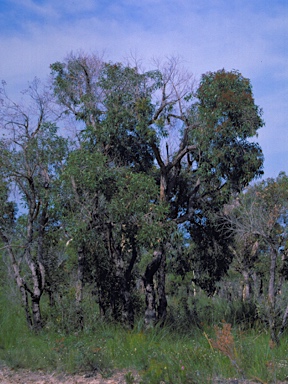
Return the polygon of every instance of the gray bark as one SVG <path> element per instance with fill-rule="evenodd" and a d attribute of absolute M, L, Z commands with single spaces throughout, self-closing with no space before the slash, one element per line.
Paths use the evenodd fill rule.
<path fill-rule="evenodd" d="M 270 267 L 269 277 L 268 296 L 268 317 L 271 339 L 274 343 L 279 344 L 279 340 L 277 335 L 276 332 L 276 324 L 275 303 L 275 280 L 277 261 L 277 251 L 273 246 L 271 250 Z"/>
<path fill-rule="evenodd" d="M 164 253 L 162 253 L 162 255 L 160 265 L 157 274 L 157 279 L 158 285 L 157 283 L 158 303 L 158 309 L 157 320 L 161 322 L 162 323 L 165 321 L 167 313 L 167 303 L 165 287 L 166 285 L 166 258 Z"/>
<path fill-rule="evenodd" d="M 145 313 L 144 321 L 147 328 L 153 327 L 155 325 L 157 318 L 156 296 L 154 284 L 154 276 L 158 269 L 160 265 L 162 257 L 162 252 L 155 251 L 153 256 L 153 260 L 150 262 L 146 268 L 143 280 L 145 289 L 146 308 Z"/>
<path fill-rule="evenodd" d="M 252 288 L 252 283 L 251 274 L 246 270 L 242 270 L 242 274 L 244 281 L 243 285 L 242 298 L 243 302 L 248 302 L 251 300 Z"/>

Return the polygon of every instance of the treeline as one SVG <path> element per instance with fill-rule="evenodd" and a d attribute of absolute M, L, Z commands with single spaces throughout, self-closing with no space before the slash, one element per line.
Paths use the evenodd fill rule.
<path fill-rule="evenodd" d="M 2 245 L 2 259 L 7 267 L 6 276 L 13 276 L 19 292 L 29 328 L 38 331 L 46 324 L 41 312 L 42 302 L 48 302 L 52 316 L 64 295 L 73 303 L 74 326 L 83 329 L 85 322 L 83 303 L 88 294 L 98 305 L 100 317 L 132 327 L 136 317 L 142 317 L 146 327 L 163 324 L 169 316 L 167 297 L 177 297 L 185 290 L 184 302 L 200 288 L 211 296 L 217 294 L 218 284 L 231 268 L 243 277 L 243 301 L 256 304 L 261 300 L 268 303 L 266 316 L 273 341 L 277 342 L 286 325 L 288 310 L 277 304 L 287 275 L 287 232 L 286 228 L 288 183 L 286 174 L 282 174 L 275 180 L 267 180 L 249 187 L 249 182 L 263 174 L 263 155 L 260 146 L 251 140 L 262 126 L 261 109 L 255 105 L 250 82 L 238 72 L 221 70 L 204 74 L 197 86 L 194 77 L 173 58 L 156 65 L 154 70 L 144 71 L 137 65 L 107 62 L 95 55 L 71 54 L 64 61 L 52 64 L 50 84 L 44 86 L 36 79 L 25 93 L 25 101 L 17 103 L 8 97 L 5 85 L 1 91 L 1 182 L 0 230 Z"/>

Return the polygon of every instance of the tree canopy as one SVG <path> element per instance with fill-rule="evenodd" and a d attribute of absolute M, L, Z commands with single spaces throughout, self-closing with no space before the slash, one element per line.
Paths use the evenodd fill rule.
<path fill-rule="evenodd" d="M 179 60 L 171 58 L 148 71 L 127 64 L 106 62 L 96 55 L 70 54 L 64 61 L 51 64 L 51 90 L 40 93 L 37 81 L 30 89 L 31 103 L 27 110 L 9 99 L 4 90 L 1 111 L 1 127 L 9 134 L 1 140 L 1 198 L 3 202 L 1 217 L 9 231 L 1 227 L 1 235 L 10 255 L 16 281 L 21 292 L 28 323 L 35 328 L 42 328 L 40 301 L 42 295 L 49 294 L 51 306 L 64 294 L 57 287 L 57 272 L 55 265 L 64 265 L 72 277 L 70 282 L 68 276 L 65 284 L 73 286 L 76 318 L 75 323 L 84 328 L 83 299 L 88 287 L 99 306 L 99 315 L 133 327 L 135 316 L 141 313 L 147 326 L 152 326 L 158 321 L 165 321 L 167 314 L 167 278 L 169 274 L 192 276 L 190 282 L 199 286 L 210 294 L 214 293 L 216 284 L 228 270 L 233 258 L 229 237 L 219 229 L 219 216 L 229 201 L 263 173 L 263 156 L 260 146 L 251 140 L 264 124 L 261 109 L 255 104 L 250 81 L 237 71 L 220 70 L 203 74 L 197 87 L 193 76 L 181 66 Z M 57 125 L 69 124 L 72 119 L 79 128 L 73 141 L 57 134 Z M 15 185 L 25 209 L 17 216 L 14 212 L 15 203 L 9 202 L 9 191 Z M 13 249 L 16 244 L 24 249 L 24 256 Z M 66 274 L 61 270 L 61 279 Z"/>

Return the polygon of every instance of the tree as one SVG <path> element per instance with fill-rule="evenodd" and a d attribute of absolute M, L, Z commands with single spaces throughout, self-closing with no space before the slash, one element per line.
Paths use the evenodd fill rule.
<path fill-rule="evenodd" d="M 135 212 L 131 217 L 125 213 L 122 217 L 121 230 L 117 229 L 118 220 L 114 219 L 110 209 L 113 199 L 123 200 L 123 196 L 119 195 L 119 190 L 129 196 L 131 187 L 134 195 L 140 198 L 139 192 L 144 193 L 146 203 L 142 210 L 145 219 L 145 211 L 152 206 L 149 202 L 154 202 L 157 197 L 149 172 L 153 172 L 153 153 L 148 144 L 144 139 L 142 131 L 151 115 L 149 104 L 150 91 L 148 82 L 156 75 L 152 73 L 145 75 L 137 75 L 135 69 L 126 68 L 121 65 L 104 64 L 102 68 L 102 72 L 95 87 L 101 87 L 101 97 L 95 101 L 94 108 L 87 111 L 86 104 L 70 99 L 65 104 L 76 116 L 81 115 L 86 124 L 86 128 L 79 136 L 80 149 L 75 152 L 74 159 L 78 157 L 77 166 L 79 170 L 79 158 L 85 159 L 83 166 L 86 171 L 88 163 L 97 164 L 97 168 L 89 172 L 83 171 L 70 180 L 74 194 L 74 198 L 78 199 L 78 207 L 82 206 L 90 218 L 86 230 L 94 234 L 94 245 L 96 240 L 95 229 L 101 228 L 101 247 L 108 255 L 104 258 L 106 263 L 110 259 L 110 264 L 105 270 L 105 279 L 101 278 L 101 269 L 99 263 L 99 255 L 95 258 L 97 267 L 97 284 L 102 282 L 99 292 L 98 300 L 103 312 L 107 312 L 106 305 L 118 301 L 122 302 L 120 306 L 123 310 L 123 301 L 129 296 L 124 287 L 130 286 L 131 273 L 137 258 L 137 251 L 141 243 L 135 241 L 142 224 L 135 222 Z M 87 68 L 81 76 L 82 72 L 89 60 L 84 57 L 80 57 L 76 60 L 73 56 L 74 66 L 70 61 L 70 57 L 65 65 L 57 63 L 52 65 L 53 72 L 56 76 L 54 81 L 56 93 L 61 101 L 62 83 L 76 75 L 71 72 L 71 67 L 75 68 L 76 61 L 82 63 L 77 67 L 80 79 L 86 78 L 91 71 Z M 129 244 L 133 256 L 127 266 L 125 271 L 121 244 Z M 150 244 L 157 231 L 150 218 Z M 136 181 L 139 187 L 136 195 L 134 184 L 127 184 L 127 178 Z M 113 317 L 120 318 L 118 309 L 114 306 Z M 125 277 L 121 284 L 115 282 L 121 275 Z M 126 186 L 124 191 L 120 184 L 124 177 Z M 158 206 L 154 204 L 154 216 L 157 217 Z M 77 86 L 74 90 L 78 96 L 78 89 L 85 87 Z M 71 167 L 68 175 L 75 175 Z M 99 196 L 101 197 L 102 208 L 99 207 Z M 107 270 L 113 275 L 107 279 Z M 75 105 L 79 107 L 76 115 L 75 113 Z M 90 75 L 88 83 L 93 83 Z M 82 100 L 90 99 L 87 95 Z M 133 173 L 140 173 L 137 178 Z M 104 216 L 99 215 L 99 211 L 103 212 Z M 131 314 L 123 317 L 131 318 Z M 105 289 L 104 283 L 109 285 Z M 111 296 L 115 291 L 115 297 Z M 151 189 L 149 193 L 147 186 Z M 128 217 L 131 222 L 127 222 Z"/>
<path fill-rule="evenodd" d="M 60 103 L 85 124 L 86 142 L 98 152 L 107 157 L 107 167 L 125 167 L 135 172 L 142 172 L 153 177 L 159 188 L 156 204 L 169 206 L 161 227 L 166 228 L 166 236 L 162 237 L 146 266 L 143 277 L 146 293 L 146 321 L 148 325 L 158 320 L 165 319 L 167 303 L 165 289 L 167 243 L 170 235 L 169 226 L 185 224 L 193 242 L 200 244 L 203 239 L 197 229 L 205 229 L 208 237 L 214 224 L 212 212 L 217 213 L 228 200 L 232 192 L 238 192 L 254 178 L 261 174 L 263 158 L 260 147 L 250 141 L 262 124 L 261 111 L 254 103 L 250 81 L 236 71 L 227 72 L 223 70 L 203 75 L 198 89 L 195 93 L 193 77 L 186 71 L 180 68 L 179 60 L 172 58 L 152 71 L 140 72 L 140 68 L 101 62 L 98 58 L 81 55 L 77 56 L 70 55 L 64 63 L 51 64 L 54 89 Z M 218 272 L 219 277 L 227 268 L 227 262 L 221 270 L 219 262 Z M 202 253 L 202 266 L 209 254 Z M 89 66 L 96 61 L 98 66 Z M 208 273 L 214 274 L 214 269 Z M 157 279 L 156 290 L 154 283 Z"/>
<path fill-rule="evenodd" d="M 278 334 L 276 303 L 277 295 L 277 280 L 281 281 L 281 275 L 285 271 L 287 235 L 287 218 L 288 208 L 287 204 L 288 200 L 288 178 L 284 173 L 280 173 L 277 179 L 268 179 L 250 187 L 238 197 L 236 203 L 231 205 L 226 208 L 225 222 L 233 231 L 238 239 L 245 242 L 250 241 L 250 249 L 249 260 L 257 252 L 259 258 L 261 254 L 269 255 L 270 263 L 268 278 L 267 296 L 269 325 L 272 341 L 278 344 L 280 335 L 286 325 L 287 309 L 283 314 L 282 326 Z M 242 254 L 243 264 L 247 258 L 247 254 Z M 282 264 L 278 265 L 282 260 Z"/>
<path fill-rule="evenodd" d="M 77 302 L 81 306 L 81 293 L 84 282 L 91 282 L 95 287 L 94 292 L 97 297 L 101 314 L 132 326 L 134 320 L 135 304 L 135 285 L 138 272 L 136 267 L 139 260 L 141 248 L 149 246 L 160 234 L 162 229 L 157 227 L 161 216 L 161 207 L 155 207 L 156 185 L 152 177 L 141 173 L 136 173 L 124 167 L 107 166 L 108 158 L 101 153 L 84 148 L 80 148 L 70 153 L 62 178 L 62 209 L 63 215 L 62 224 L 72 240 L 68 246 L 75 246 L 75 250 L 78 254 L 78 269 L 79 273 Z"/>
<path fill-rule="evenodd" d="M 218 236 L 218 249 L 221 240 L 214 229 L 214 241 L 212 235 L 213 217 L 212 213 L 217 212 L 229 198 L 231 193 L 241 190 L 254 177 L 261 174 L 262 160 L 262 153 L 258 145 L 248 141 L 263 124 L 260 116 L 261 112 L 254 103 L 250 82 L 237 72 L 230 72 L 220 71 L 203 75 L 201 82 L 196 94 L 198 100 L 194 101 L 186 79 L 181 78 L 173 62 L 166 70 L 162 85 L 162 97 L 152 123 L 162 117 L 166 124 L 176 125 L 181 122 L 181 135 L 178 149 L 170 156 L 167 148 L 167 158 L 165 162 L 155 141 L 150 142 L 160 169 L 160 199 L 170 203 L 170 218 L 179 224 L 185 223 L 194 243 L 198 244 L 198 251 L 203 245 L 203 237 L 199 234 L 208 233 L 207 241 L 215 244 Z M 216 247 L 213 247 L 214 260 L 222 270 L 217 272 L 218 278 L 227 270 L 229 263 L 229 256 L 224 264 L 217 257 Z M 203 274 L 205 264 L 212 265 L 207 261 L 207 251 L 200 256 Z M 209 273 L 216 275 L 214 267 Z M 222 247 L 225 245 L 222 239 Z"/>
<path fill-rule="evenodd" d="M 46 285 L 46 271 L 48 264 L 49 250 L 51 246 L 47 240 L 48 235 L 57 225 L 57 217 L 53 208 L 53 194 L 59 173 L 67 151 L 67 140 L 56 135 L 57 127 L 53 122 L 49 122 L 49 96 L 47 92 L 40 93 L 40 85 L 36 79 L 31 85 L 27 93 L 31 104 L 24 106 L 9 99 L 4 88 L 2 92 L 3 98 L 1 108 L 1 128 L 4 133 L 0 143 L 2 188 L 3 203 L 2 210 L 1 237 L 9 255 L 15 279 L 22 296 L 22 300 L 26 313 L 28 325 L 37 331 L 43 326 L 40 305 L 40 300 Z M 13 204 L 7 201 L 7 197 L 14 188 L 19 197 L 18 217 L 16 217 L 13 208 Z"/>

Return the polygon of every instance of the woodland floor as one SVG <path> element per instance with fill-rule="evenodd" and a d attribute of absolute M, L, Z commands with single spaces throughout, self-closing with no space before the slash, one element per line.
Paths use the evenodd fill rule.
<path fill-rule="evenodd" d="M 35 372 L 27 370 L 15 370 L 5 367 L 0 367 L 0 383 L 3 384 L 126 384 L 125 374 L 126 375 L 128 371 L 117 371 L 108 378 L 103 378 L 100 374 L 90 375 L 73 375 L 54 373 L 47 373 L 39 371 Z M 256 383 L 269 384 L 262 381 L 254 381 L 235 379 L 214 379 L 211 384 L 258 384 Z M 134 377 L 134 384 L 139 384 L 141 380 L 139 375 L 135 372 L 130 371 Z M 277 384 L 288 384 L 288 380 L 284 382 L 277 382 Z M 158 384 L 166 384 L 162 382 Z"/>
<path fill-rule="evenodd" d="M 126 384 L 125 375 L 128 371 L 118 371 L 113 374 L 108 378 L 104 378 L 99 374 L 95 374 L 91 375 L 87 374 L 77 375 L 73 375 L 54 373 L 48 373 L 39 371 L 35 372 L 32 372 L 28 370 L 13 370 L 6 367 L 0 367 L 0 383 L 3 384 Z M 139 383 L 139 376 L 136 372 L 132 372 L 135 379 L 135 384 Z"/>

